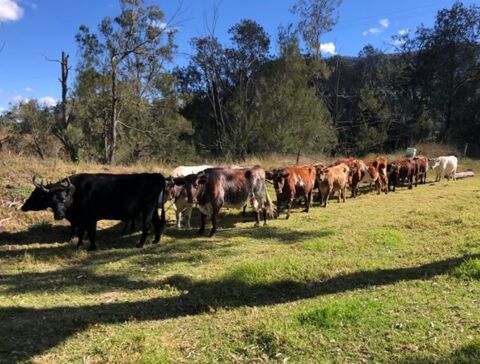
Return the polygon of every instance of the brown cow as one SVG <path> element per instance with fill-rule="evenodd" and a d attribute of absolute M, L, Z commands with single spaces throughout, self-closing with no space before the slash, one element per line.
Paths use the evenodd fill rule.
<path fill-rule="evenodd" d="M 187 199 L 190 204 L 196 199 L 201 215 L 201 226 L 198 234 L 203 234 L 205 230 L 206 218 L 211 216 L 212 226 L 209 236 L 213 236 L 217 231 L 217 217 L 221 207 L 234 208 L 241 208 L 248 203 L 250 203 L 255 212 L 256 226 L 260 221 L 259 210 L 263 210 L 263 215 L 264 223 L 267 224 L 267 213 L 273 215 L 274 211 L 272 202 L 266 189 L 265 172 L 261 167 L 255 167 L 251 168 L 232 169 L 224 168 L 210 168 L 200 173 L 179 178 L 174 178 L 174 183 L 178 185 L 184 185 L 187 195 Z"/>
<path fill-rule="evenodd" d="M 374 167 L 370 170 L 373 172 L 373 169 L 377 169 L 379 178 L 378 178 L 377 182 L 375 182 L 378 195 L 383 190 L 387 195 L 389 189 L 388 188 L 389 185 L 387 167 L 387 159 L 383 157 L 377 157 L 374 159 L 364 163 L 369 167 Z"/>
<path fill-rule="evenodd" d="M 363 160 L 348 158 L 350 159 L 340 159 L 333 162 L 332 166 L 338 165 L 342 163 L 346 164 L 350 168 L 349 179 L 349 185 L 352 192 L 351 197 L 356 198 L 358 194 L 358 187 L 361 181 L 370 184 L 375 184 L 376 189 L 379 195 L 382 187 L 380 180 L 380 175 L 377 168 L 378 164 L 374 167 L 371 163 L 367 165 Z"/>
<path fill-rule="evenodd" d="M 301 166 L 299 167 L 288 167 L 270 172 L 268 176 L 273 182 L 275 188 L 277 199 L 277 210 L 279 214 L 280 212 L 281 205 L 286 202 L 287 204 L 287 213 L 286 218 L 289 219 L 293 200 L 298 197 L 304 197 L 306 204 L 305 212 L 308 212 L 312 201 L 312 195 L 315 184 L 316 167 L 312 166 Z"/>
<path fill-rule="evenodd" d="M 406 159 L 397 160 L 387 165 L 388 172 L 388 176 L 389 186 L 393 186 L 393 193 L 397 185 L 401 181 L 408 180 L 408 189 L 412 189 L 413 185 L 413 179 L 415 175 L 416 166 L 412 158 L 404 158 Z M 417 185 L 417 181 L 415 181 L 415 186 Z"/>
<path fill-rule="evenodd" d="M 423 156 L 418 156 L 413 158 L 416 167 L 415 174 L 416 182 L 420 181 L 420 184 L 425 184 L 426 182 L 427 173 L 428 169 L 428 158 L 427 158 Z"/>
<path fill-rule="evenodd" d="M 343 163 L 336 166 L 331 166 L 317 172 L 317 176 L 316 177 L 319 182 L 322 199 L 322 203 L 325 208 L 328 204 L 328 200 L 332 192 L 339 191 L 339 196 L 338 201 L 341 202 L 341 200 L 346 201 L 345 195 L 347 186 L 348 186 L 350 169 L 346 164 Z"/>

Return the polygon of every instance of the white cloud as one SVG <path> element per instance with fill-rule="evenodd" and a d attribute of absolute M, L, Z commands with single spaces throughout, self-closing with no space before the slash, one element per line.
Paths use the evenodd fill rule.
<path fill-rule="evenodd" d="M 320 45 L 320 49 L 322 53 L 324 53 L 334 55 L 336 54 L 336 48 L 334 43 L 332 42 L 327 42 L 329 43 L 324 43 Z"/>
<path fill-rule="evenodd" d="M 41 106 L 52 107 L 56 105 L 57 105 L 58 101 L 54 98 L 50 96 L 46 96 L 39 99 L 38 101 Z"/>
<path fill-rule="evenodd" d="M 410 29 L 408 28 L 404 28 L 406 29 L 402 29 L 398 31 L 398 34 L 401 36 L 405 36 L 409 34 L 410 33 Z"/>
<path fill-rule="evenodd" d="M 28 85 L 25 89 L 26 92 L 31 92 L 34 90 L 29 86 Z"/>
<path fill-rule="evenodd" d="M 166 28 L 167 27 L 167 23 L 156 20 L 152 20 L 150 23 L 151 26 L 157 28 L 161 29 L 162 30 Z"/>
<path fill-rule="evenodd" d="M 10 102 L 14 104 L 19 104 L 26 103 L 31 100 L 30 99 L 21 95 L 17 95 L 13 97 L 12 97 L 10 101 Z"/>
<path fill-rule="evenodd" d="M 12 21 L 16 21 L 20 19 L 23 15 L 23 8 L 22 8 L 17 4 L 15 0 L 0 0 L 0 23 L 5 22 Z"/>
<path fill-rule="evenodd" d="M 379 20 L 380 27 L 377 27 L 371 28 L 362 32 L 362 36 L 366 36 L 370 34 L 374 34 L 373 35 L 382 33 L 383 31 L 389 27 L 389 19 L 385 18 L 383 18 Z"/>

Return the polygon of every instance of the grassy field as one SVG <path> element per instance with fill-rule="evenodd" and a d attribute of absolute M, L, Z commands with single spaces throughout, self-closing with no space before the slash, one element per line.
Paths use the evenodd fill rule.
<path fill-rule="evenodd" d="M 51 212 L 23 213 L 15 209 L 32 190 L 31 177 L 34 172 L 53 180 L 78 171 L 111 171 L 102 165 L 71 165 L 57 161 L 39 161 L 12 155 L 1 155 L 0 171 L 0 362 L 164 363 L 267 362 L 314 363 L 331 362 L 480 363 L 480 184 L 477 177 L 453 182 L 427 183 L 411 190 L 399 188 L 397 192 L 379 196 L 364 190 L 358 198 L 339 205 L 335 200 L 325 209 L 315 206 L 308 215 L 297 208 L 288 221 L 283 216 L 266 227 L 253 228 L 253 218 L 243 219 L 238 211 L 228 210 L 219 218 L 219 234 L 215 238 L 197 237 L 195 231 L 179 231 L 172 226 L 172 210 L 167 211 L 170 223 L 160 245 L 135 249 L 139 233 L 121 236 L 121 224 L 101 223 L 97 241 L 99 250 L 92 253 L 74 250 L 74 242 L 67 242 L 68 228 L 66 222 L 54 222 Z M 459 168 L 480 171 L 480 161 L 462 160 Z M 153 165 L 118 168 L 113 171 L 163 170 Z"/>

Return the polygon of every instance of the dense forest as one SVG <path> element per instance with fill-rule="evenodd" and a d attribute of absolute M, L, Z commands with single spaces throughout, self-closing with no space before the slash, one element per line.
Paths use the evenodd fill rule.
<path fill-rule="evenodd" d="M 191 39 L 192 54 L 186 67 L 175 67 L 177 28 L 165 23 L 165 15 L 158 6 L 147 6 L 140 0 L 120 0 L 120 12 L 116 18 L 104 18 L 95 31 L 81 24 L 75 38 L 78 46 L 79 62 L 74 65 L 69 64 L 69 57 L 59 49 L 59 89 L 63 98 L 55 107 L 47 107 L 35 100 L 13 104 L 0 117 L 0 149 L 35 154 L 42 158 L 58 156 L 75 161 L 83 160 L 110 163 L 130 163 L 143 159 L 154 159 L 170 162 L 194 161 L 204 158 L 222 158 L 240 161 L 248 156 L 272 153 L 346 155 L 388 151 L 423 142 L 442 142 L 461 147 L 468 142 L 471 156 L 480 155 L 480 7 L 455 2 L 451 8 L 438 11 L 433 28 L 422 26 L 392 38 L 397 51 L 387 54 L 367 44 L 356 58 L 338 55 L 323 57 L 321 50 L 321 38 L 335 27 L 340 0 L 298 0 L 291 10 L 297 15 L 298 23 L 280 26 L 275 40 L 255 21 L 245 19 L 229 28 L 229 42 L 221 42 L 215 34 L 213 23 L 206 35 Z"/>

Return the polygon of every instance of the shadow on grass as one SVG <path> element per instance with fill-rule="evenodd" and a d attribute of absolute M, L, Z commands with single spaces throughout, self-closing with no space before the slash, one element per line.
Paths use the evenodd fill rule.
<path fill-rule="evenodd" d="M 262 306 L 278 304 L 324 295 L 371 287 L 392 284 L 401 281 L 430 279 L 435 276 L 447 273 L 467 259 L 478 258 L 478 254 L 451 258 L 414 267 L 383 269 L 367 271 L 359 271 L 339 276 L 318 282 L 301 282 L 289 280 L 249 285 L 241 280 L 228 279 L 224 280 L 196 280 L 180 275 L 173 276 L 161 283 L 176 287 L 184 293 L 178 296 L 162 298 L 154 298 L 137 302 L 120 302 L 94 305 L 76 306 L 62 306 L 51 308 L 28 308 L 13 306 L 0 308 L 0 361 L 13 362 L 30 359 L 34 356 L 45 352 L 92 325 L 122 323 L 126 321 L 137 321 L 160 320 L 204 313 L 216 308 L 233 308 L 241 306 Z"/>
<path fill-rule="evenodd" d="M 467 344 L 460 347 L 456 350 L 445 356 L 441 357 L 435 357 L 423 355 L 410 355 L 400 359 L 398 363 L 409 364 L 467 364 L 480 363 L 480 338 L 479 338 Z"/>

